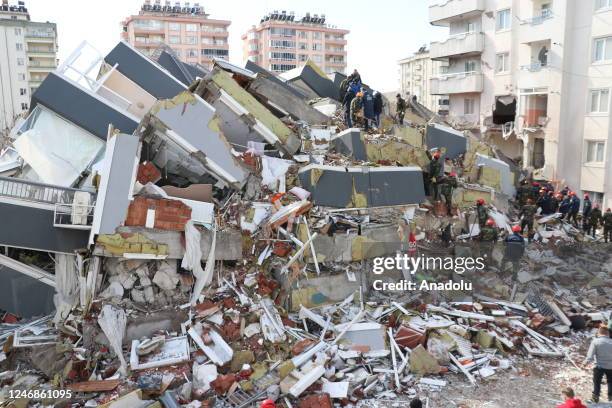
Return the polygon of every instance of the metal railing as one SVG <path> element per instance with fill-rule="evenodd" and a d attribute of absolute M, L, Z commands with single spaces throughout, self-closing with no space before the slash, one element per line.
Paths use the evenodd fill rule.
<path fill-rule="evenodd" d="M 530 64 L 520 66 L 520 69 L 525 71 L 536 72 L 540 71 L 541 69 L 549 67 L 548 63 L 544 63 L 537 61 L 539 62 L 534 62 Z"/>
<path fill-rule="evenodd" d="M 0 177 L 0 197 L 6 197 L 20 200 L 54 205 L 59 203 L 72 205 L 74 199 L 75 193 L 83 190 L 76 189 L 45 184 L 21 179 L 6 177 Z"/>
<path fill-rule="evenodd" d="M 525 20 L 524 19 L 525 23 L 532 25 L 537 25 L 543 23 L 544 21 L 553 17 L 553 14 L 551 10 L 542 10 L 540 14 Z"/>
<path fill-rule="evenodd" d="M 91 229 L 93 221 L 95 205 L 75 204 L 68 204 L 56 203 L 54 211 L 54 226 L 59 227 L 75 229 Z"/>

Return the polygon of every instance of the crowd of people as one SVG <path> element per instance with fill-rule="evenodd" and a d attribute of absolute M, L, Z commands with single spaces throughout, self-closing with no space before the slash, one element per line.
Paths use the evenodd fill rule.
<path fill-rule="evenodd" d="M 382 93 L 371 89 L 363 84 L 360 75 L 356 69 L 353 73 L 343 80 L 340 86 L 340 97 L 343 107 L 345 125 L 350 128 L 353 127 L 358 127 L 366 129 L 375 128 L 379 128 L 381 124 L 380 120 L 384 105 Z"/>

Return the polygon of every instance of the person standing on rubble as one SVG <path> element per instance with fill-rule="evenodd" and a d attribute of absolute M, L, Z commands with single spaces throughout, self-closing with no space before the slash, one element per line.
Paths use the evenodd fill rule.
<path fill-rule="evenodd" d="M 596 203 L 591 211 L 589 215 L 589 224 L 588 228 L 586 232 L 587 236 L 590 232 L 593 238 L 597 237 L 596 236 L 596 231 L 600 222 L 602 221 L 602 214 L 598 204 Z"/>
<path fill-rule="evenodd" d="M 548 193 L 550 198 L 551 208 L 552 214 L 557 213 L 561 199 L 561 197 L 559 194 L 555 195 L 554 191 L 550 190 Z"/>
<path fill-rule="evenodd" d="M 370 128 L 370 124 L 375 121 L 374 102 L 374 98 L 371 90 L 363 90 L 364 95 L 363 96 L 363 106 L 364 122 L 364 126 L 366 130 Z"/>
<path fill-rule="evenodd" d="M 607 385 L 608 401 L 612 401 L 612 339 L 606 326 L 600 326 L 596 336 L 592 341 L 588 350 L 584 363 L 586 364 L 594 361 L 593 374 L 593 388 L 592 401 L 596 403 L 600 401 L 601 385 L 604 374 L 607 380 Z"/>
<path fill-rule="evenodd" d="M 522 180 L 518 189 L 517 188 L 516 198 L 519 205 L 519 206 L 523 206 L 525 204 L 528 197 L 531 189 L 530 188 L 527 180 Z"/>
<path fill-rule="evenodd" d="M 505 248 L 501 266 L 502 271 L 503 271 L 507 262 L 512 262 L 512 277 L 513 281 L 516 280 L 520 265 L 520 260 L 522 259 L 525 249 L 525 241 L 522 235 L 522 228 L 518 225 L 514 225 L 512 228 L 512 234 L 508 235 L 504 240 Z"/>
<path fill-rule="evenodd" d="M 397 123 L 401 125 L 403 125 L 404 118 L 406 109 L 406 101 L 400 96 L 402 95 L 398 93 L 396 96 L 396 107 Z"/>
<path fill-rule="evenodd" d="M 612 242 L 612 209 L 608 207 L 605 213 L 602 218 L 603 218 L 602 222 L 604 229 L 604 239 L 605 243 Z M 609 325 L 612 324 L 612 316 L 611 316 Z"/>
<path fill-rule="evenodd" d="M 569 213 L 570 205 L 570 199 L 569 195 L 564 195 L 559 205 L 559 211 L 562 215 L 561 218 L 562 220 L 566 218 L 567 214 Z"/>
<path fill-rule="evenodd" d="M 545 189 L 541 189 L 540 194 L 538 200 L 536 204 L 538 208 L 541 208 L 541 214 L 544 215 L 548 215 L 553 213 L 552 209 L 552 205 L 550 197 Z"/>
<path fill-rule="evenodd" d="M 572 223 L 576 228 L 578 227 L 578 223 L 577 216 L 579 212 L 580 208 L 581 201 L 574 192 L 570 192 L 569 194 L 570 198 L 570 205 L 568 213 L 568 221 Z"/>
<path fill-rule="evenodd" d="M 356 126 L 358 123 L 361 124 L 363 117 L 363 99 L 364 93 L 360 90 L 352 100 L 350 106 L 350 112 L 351 120 L 353 124 L 352 126 Z"/>
<path fill-rule="evenodd" d="M 592 207 L 592 204 L 588 193 L 584 193 L 583 204 L 582 216 L 583 230 L 587 232 L 589 221 L 589 215 L 591 211 Z"/>
<path fill-rule="evenodd" d="M 438 187 L 440 179 L 440 175 L 442 170 L 442 164 L 440 160 L 441 155 L 439 151 L 437 151 L 430 157 L 429 170 L 429 179 L 430 193 L 434 202 L 440 200 L 439 189 Z M 427 151 L 428 156 L 431 154 Z"/>
<path fill-rule="evenodd" d="M 564 398 L 564 403 L 557 406 L 557 408 L 587 408 L 579 398 L 575 398 L 575 394 L 573 389 L 568 387 L 562 390 L 562 394 Z"/>
<path fill-rule="evenodd" d="M 343 105 L 345 125 L 349 128 L 352 128 L 351 111 L 350 111 L 352 100 L 356 97 L 356 93 L 349 82 L 348 88 L 345 93 L 343 100 Z"/>
<path fill-rule="evenodd" d="M 456 174 L 453 170 L 449 175 L 445 177 L 441 187 L 441 193 L 444 197 L 447 209 L 448 216 L 452 216 L 452 198 L 454 189 L 458 186 Z"/>
<path fill-rule="evenodd" d="M 492 255 L 495 244 L 498 239 L 498 232 L 493 219 L 489 218 L 485 223 L 485 226 L 481 230 L 479 235 L 480 247 L 480 255 L 486 258 L 485 261 L 488 265 L 491 265 L 493 261 Z"/>
<path fill-rule="evenodd" d="M 528 239 L 531 239 L 533 236 L 533 230 L 534 218 L 538 208 L 534 204 L 533 199 L 529 198 L 527 201 L 526 205 L 523 206 L 519 214 L 519 217 L 522 217 L 521 224 L 521 233 L 523 233 L 526 226 L 528 229 Z"/>
<path fill-rule="evenodd" d="M 374 111 L 375 119 L 374 119 L 376 127 L 379 128 L 381 127 L 380 119 L 383 109 L 383 100 L 381 92 L 375 91 L 373 95 L 374 97 Z"/>
<path fill-rule="evenodd" d="M 486 203 L 484 199 L 481 198 L 476 200 L 476 212 L 479 225 L 480 228 L 482 229 L 485 225 L 488 219 L 489 219 L 488 210 L 486 206 Z"/>

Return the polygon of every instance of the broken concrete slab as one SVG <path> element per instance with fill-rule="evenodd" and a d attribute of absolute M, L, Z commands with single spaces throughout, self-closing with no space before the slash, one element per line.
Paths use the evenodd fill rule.
<path fill-rule="evenodd" d="M 352 157 L 357 160 L 365 161 L 368 160 L 366 151 L 364 138 L 360 128 L 351 128 L 343 131 L 331 138 L 330 143 L 338 153 Z"/>
<path fill-rule="evenodd" d="M 426 143 L 428 148 L 431 149 L 436 147 L 445 149 L 445 157 L 452 159 L 456 158 L 467 151 L 467 139 L 463 133 L 449 127 L 434 123 L 427 126 L 426 135 Z"/>
<path fill-rule="evenodd" d="M 481 170 L 488 169 L 495 170 L 498 175 L 493 182 L 483 182 L 482 184 L 493 187 L 498 191 L 509 197 L 513 197 L 516 193 L 515 182 L 515 177 L 511 170 L 509 165 L 503 161 L 495 158 L 490 157 L 477 153 L 476 156 L 476 167 L 483 169 Z"/>
<path fill-rule="evenodd" d="M 341 208 L 364 208 L 420 204 L 425 198 L 422 170 L 416 167 L 342 167 L 311 164 L 300 169 L 298 176 L 303 187 L 312 193 L 312 202 L 317 205 Z"/>

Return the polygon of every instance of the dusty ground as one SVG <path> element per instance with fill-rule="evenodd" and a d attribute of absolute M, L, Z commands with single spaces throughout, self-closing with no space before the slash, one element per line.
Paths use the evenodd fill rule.
<path fill-rule="evenodd" d="M 542 408 L 555 407 L 561 402 L 560 389 L 570 386 L 574 389 L 578 397 L 585 402 L 591 398 L 592 387 L 590 370 L 585 368 L 577 368 L 567 359 L 532 358 L 520 356 L 510 356 L 514 364 L 510 369 L 498 372 L 487 380 L 480 380 L 476 387 L 472 387 L 463 375 L 450 374 L 440 377 L 449 383 L 440 391 L 423 390 L 417 395 L 422 399 L 429 397 L 429 408 Z M 570 358 L 581 366 L 590 341 L 588 333 L 580 333 L 567 340 L 566 345 Z M 361 406 L 378 407 L 407 407 L 409 399 L 386 401 L 381 400 Z M 589 407 L 612 407 L 612 403 L 606 403 L 606 387 L 604 383 L 602 397 L 605 403 L 597 405 L 589 405 Z"/>

